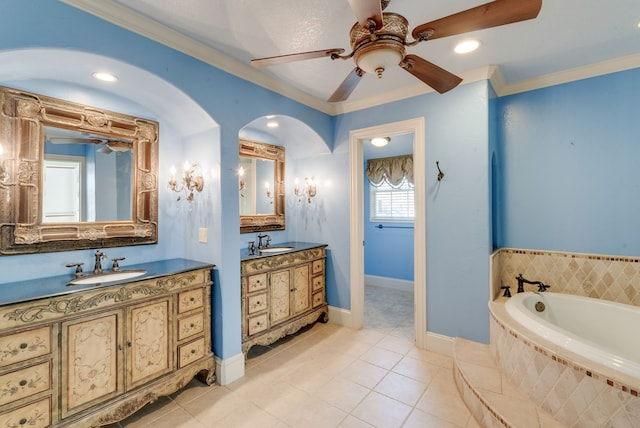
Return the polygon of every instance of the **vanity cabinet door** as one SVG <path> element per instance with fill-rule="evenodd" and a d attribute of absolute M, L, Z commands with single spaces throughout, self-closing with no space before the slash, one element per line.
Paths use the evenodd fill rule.
<path fill-rule="evenodd" d="M 289 318 L 291 311 L 291 276 L 290 269 L 275 271 L 271 273 L 270 292 L 270 302 L 269 306 L 270 310 L 270 324 L 274 325 Z"/>
<path fill-rule="evenodd" d="M 126 341 L 127 361 L 127 390 L 130 390 L 140 384 L 173 370 L 173 356 L 171 342 L 170 320 L 171 316 L 171 301 L 168 297 L 148 303 L 127 308 L 127 337 Z M 196 290 L 201 294 L 202 290 Z"/>
<path fill-rule="evenodd" d="M 119 310 L 105 313 L 96 316 L 84 317 L 62 323 L 62 354 L 61 358 L 62 368 L 62 417 L 64 418 L 124 392 L 124 375 L 122 352 L 123 311 Z"/>
<path fill-rule="evenodd" d="M 292 290 L 293 312 L 293 316 L 310 309 L 310 293 L 311 289 L 310 280 L 310 267 L 308 263 L 304 265 L 300 266 L 293 269 L 293 285 Z"/>

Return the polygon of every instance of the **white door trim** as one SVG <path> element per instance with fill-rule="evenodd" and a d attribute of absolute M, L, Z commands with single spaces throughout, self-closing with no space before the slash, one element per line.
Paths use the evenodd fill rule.
<path fill-rule="evenodd" d="M 426 158 L 424 118 L 417 118 L 351 131 L 349 135 L 350 139 L 350 244 L 351 326 L 357 329 L 362 328 L 364 323 L 364 254 L 363 241 L 364 237 L 363 218 L 364 166 L 362 140 L 381 135 L 388 136 L 396 134 L 413 133 L 414 137 L 413 154 L 414 159 L 415 205 L 414 240 L 414 316 L 416 347 L 426 348 L 427 324 L 426 311 Z"/>

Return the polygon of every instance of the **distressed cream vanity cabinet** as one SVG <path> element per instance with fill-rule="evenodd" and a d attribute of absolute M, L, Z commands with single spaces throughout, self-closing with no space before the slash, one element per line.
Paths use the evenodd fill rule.
<path fill-rule="evenodd" d="M 301 328 L 318 320 L 326 322 L 328 318 L 325 284 L 325 245 L 295 242 L 283 244 L 294 248 L 282 253 L 260 253 L 253 255 L 243 254 L 241 264 L 242 330 L 243 353 L 246 353 L 254 345 L 268 345 L 285 336 L 296 332 Z"/>
<path fill-rule="evenodd" d="M 25 300 L 0 306 L 0 427 L 98 426 L 119 421 L 160 396 L 170 394 L 183 387 L 198 373 L 208 385 L 215 381 L 214 361 L 211 349 L 211 265 L 177 259 L 139 265 L 149 273 L 133 282 L 123 282 L 108 286 L 90 286 L 72 292 L 63 284 L 62 294 L 52 291 L 50 296 Z"/>

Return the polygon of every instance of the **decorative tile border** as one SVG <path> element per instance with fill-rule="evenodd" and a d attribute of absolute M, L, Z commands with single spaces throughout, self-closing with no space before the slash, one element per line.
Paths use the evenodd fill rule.
<path fill-rule="evenodd" d="M 602 299 L 622 303 L 640 306 L 640 258 L 589 254 L 503 248 L 491 255 L 491 294 L 494 299 L 501 295 L 501 285 L 510 285 L 512 295 L 517 291 L 516 275 L 521 274 L 531 281 L 540 281 L 551 286 L 550 291 Z M 525 291 L 535 291 L 537 287 L 525 284 Z"/>
<path fill-rule="evenodd" d="M 491 349 L 502 372 L 515 383 L 538 405 L 549 412 L 557 419 L 572 426 L 579 426 L 589 420 L 588 426 L 603 426 L 607 423 L 617 426 L 622 420 L 629 422 L 619 426 L 640 427 L 640 399 L 637 386 L 630 386 L 603 375 L 594 370 L 571 361 L 534 342 L 508 326 L 495 315 L 493 305 L 502 305 L 502 303 L 492 303 L 490 313 Z M 593 405 L 599 399 L 607 405 Z M 576 401 L 584 405 L 584 409 L 577 408 Z"/>

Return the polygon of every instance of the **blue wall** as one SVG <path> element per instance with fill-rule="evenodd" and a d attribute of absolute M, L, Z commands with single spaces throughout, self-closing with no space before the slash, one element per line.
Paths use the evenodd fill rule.
<path fill-rule="evenodd" d="M 505 97 L 498 100 L 500 121 L 499 152 L 502 168 L 499 179 L 501 184 L 498 204 L 499 230 L 494 234 L 498 247 L 510 247 L 633 256 L 640 256 L 640 169 L 638 165 L 640 157 L 640 68 Z"/>

